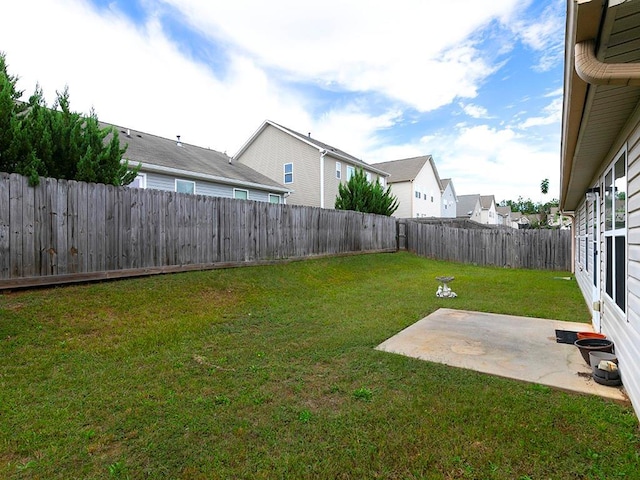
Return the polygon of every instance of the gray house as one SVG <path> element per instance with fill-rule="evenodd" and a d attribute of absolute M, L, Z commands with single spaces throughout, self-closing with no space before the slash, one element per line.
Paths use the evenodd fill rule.
<path fill-rule="evenodd" d="M 290 190 L 247 166 L 233 161 L 232 158 L 221 152 L 181 142 L 179 137 L 175 140 L 168 139 L 122 127 L 114 126 L 118 131 L 121 142 L 128 145 L 124 157 L 132 165 L 142 164 L 138 178 L 129 186 L 135 187 L 230 198 L 244 199 L 283 204 Z"/>
<path fill-rule="evenodd" d="M 458 196 L 457 211 L 457 217 L 468 219 L 481 224 L 481 215 L 482 207 L 480 201 L 480 194 L 473 194 L 471 195 L 462 195 Z"/>
<path fill-rule="evenodd" d="M 387 173 L 339 149 L 313 138 L 310 133 L 305 135 L 268 120 L 266 120 L 241 148 L 234 157 L 234 162 L 251 168 L 292 190 L 287 203 L 325 208 L 334 208 L 339 183 L 348 181 L 357 169 L 363 169 L 370 182 L 379 181 L 385 187 Z"/>
<path fill-rule="evenodd" d="M 441 213 L 441 217 L 446 218 L 455 218 L 457 214 L 457 196 L 451 179 L 441 179 L 442 189 Z"/>

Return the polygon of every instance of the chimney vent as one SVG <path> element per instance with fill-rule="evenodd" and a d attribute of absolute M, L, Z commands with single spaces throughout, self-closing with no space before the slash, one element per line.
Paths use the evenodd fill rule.
<path fill-rule="evenodd" d="M 308 137 L 311 138 L 311 132 L 308 132 Z"/>
<path fill-rule="evenodd" d="M 131 136 L 130 129 L 128 128 L 127 127 L 126 135 L 129 139 Z"/>
<path fill-rule="evenodd" d="M 180 135 L 177 135 L 177 146 L 180 146 L 178 147 L 182 146 L 180 139 Z"/>

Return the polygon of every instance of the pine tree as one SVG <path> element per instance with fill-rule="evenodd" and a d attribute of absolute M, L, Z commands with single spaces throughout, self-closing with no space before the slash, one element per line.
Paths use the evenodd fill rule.
<path fill-rule="evenodd" d="M 363 169 L 358 169 L 346 184 L 341 183 L 338 187 L 338 195 L 335 202 L 335 208 L 343 210 L 352 210 L 367 213 L 371 213 L 389 216 L 393 214 L 397 209 L 399 205 L 397 199 L 391 192 L 391 187 L 383 188 L 379 181 L 373 184 L 367 180 L 366 175 Z"/>

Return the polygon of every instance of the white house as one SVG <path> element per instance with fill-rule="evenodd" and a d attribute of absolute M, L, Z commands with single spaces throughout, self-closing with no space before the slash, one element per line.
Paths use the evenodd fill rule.
<path fill-rule="evenodd" d="M 481 224 L 481 211 L 482 209 L 480 201 L 480 194 L 473 194 L 471 195 L 462 195 L 458 196 L 457 211 L 457 217 L 468 219 Z"/>
<path fill-rule="evenodd" d="M 442 207 L 442 185 L 432 155 L 421 156 L 378 163 L 373 165 L 389 174 L 388 181 L 392 192 L 398 199 L 399 207 L 393 215 L 400 218 L 419 217 L 440 217 Z"/>
<path fill-rule="evenodd" d="M 576 278 L 585 299 L 591 310 L 594 329 L 603 333 L 614 342 L 623 384 L 636 412 L 640 416 L 640 50 L 640 0 L 603 2 L 599 0 L 568 0 L 565 47 L 564 95 L 562 125 L 560 208 L 566 214 L 574 214 L 574 261 Z"/>
<path fill-rule="evenodd" d="M 480 195 L 481 213 L 481 218 L 480 223 L 492 225 L 498 224 L 498 217 L 496 207 L 495 197 L 492 195 Z"/>

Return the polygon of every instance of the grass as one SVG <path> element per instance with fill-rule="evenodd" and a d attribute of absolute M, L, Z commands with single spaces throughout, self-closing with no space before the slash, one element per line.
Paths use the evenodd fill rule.
<path fill-rule="evenodd" d="M 640 440 L 637 420 L 631 408 L 595 397 L 578 395 L 376 351 L 374 346 L 441 306 L 582 322 L 590 317 L 575 281 L 558 279 L 568 273 L 495 269 L 433 261 L 402 253 L 315 260 L 284 265 L 189 273 L 21 292 L 0 295 L 0 479 L 99 479 L 332 478 L 438 479 L 639 478 Z M 436 299 L 437 275 L 455 275 L 456 299 Z"/>

